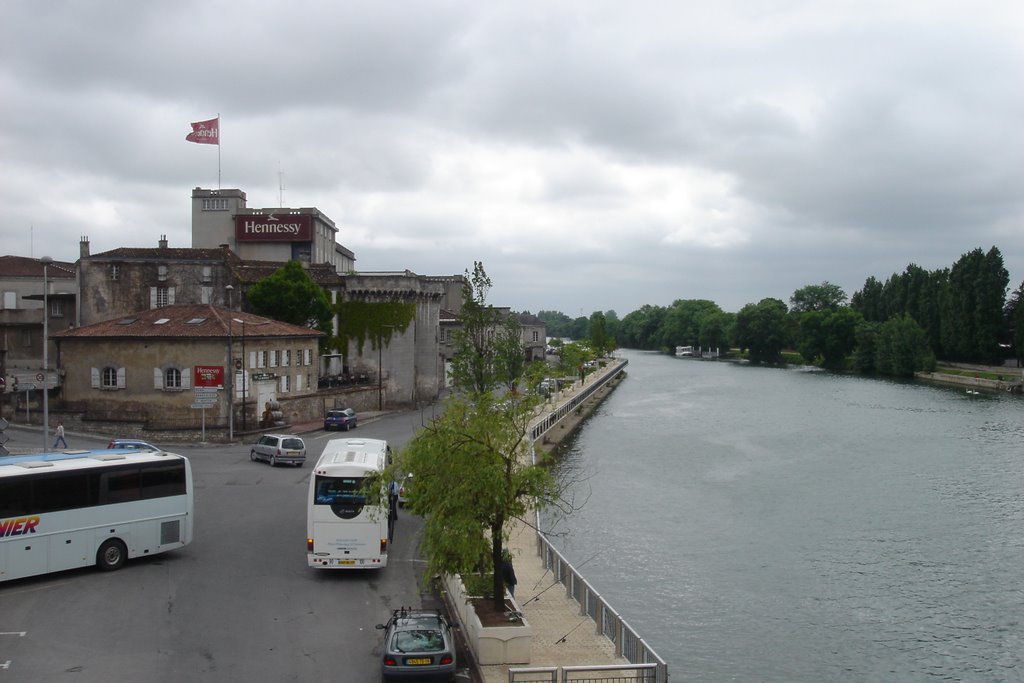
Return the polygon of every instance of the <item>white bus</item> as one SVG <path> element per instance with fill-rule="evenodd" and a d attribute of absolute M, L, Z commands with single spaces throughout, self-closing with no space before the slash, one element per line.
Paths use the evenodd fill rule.
<path fill-rule="evenodd" d="M 389 544 L 395 516 L 395 499 L 388 486 L 381 489 L 379 502 L 368 504 L 364 495 L 364 482 L 367 477 L 382 472 L 390 462 L 390 448 L 385 440 L 349 438 L 329 440 L 311 474 L 307 510 L 307 559 L 310 567 L 324 569 L 384 568 L 387 564 Z"/>
<path fill-rule="evenodd" d="M 119 569 L 127 559 L 160 553 L 185 546 L 193 539 L 193 484 L 189 461 L 183 456 L 162 452 L 142 452 L 112 449 L 0 457 L 0 581 L 95 565 L 106 571 Z"/>

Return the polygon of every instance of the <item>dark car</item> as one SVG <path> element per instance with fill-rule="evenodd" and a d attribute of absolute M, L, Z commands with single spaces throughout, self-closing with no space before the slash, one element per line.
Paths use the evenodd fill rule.
<path fill-rule="evenodd" d="M 382 679 L 384 683 L 401 680 L 432 680 L 455 681 L 456 653 L 452 629 L 447 620 L 439 611 L 403 609 L 393 611 L 392 616 L 386 624 L 378 624 L 376 628 L 385 630 L 382 652 Z"/>
<path fill-rule="evenodd" d="M 357 414 L 353 409 L 349 408 L 328 410 L 324 420 L 324 430 L 343 430 L 347 431 L 357 427 Z"/>

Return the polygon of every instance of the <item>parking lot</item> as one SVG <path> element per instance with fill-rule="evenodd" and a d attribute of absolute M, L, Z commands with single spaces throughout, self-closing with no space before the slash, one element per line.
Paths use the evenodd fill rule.
<path fill-rule="evenodd" d="M 273 467 L 249 460 L 250 443 L 167 448 L 191 458 L 195 485 L 195 541 L 182 550 L 133 561 L 116 573 L 78 570 L 0 584 L 0 681 L 258 681 L 379 681 L 380 631 L 373 628 L 398 607 L 440 607 L 429 585 L 424 584 L 417 552 L 421 520 L 401 510 L 386 570 L 318 571 L 307 567 L 305 551 L 305 503 L 311 462 L 302 467 Z M 397 414 L 360 427 L 351 436 L 383 438 L 400 447 L 419 423 L 420 416 Z M 304 435 L 310 459 L 315 461 L 326 439 L 340 437 L 320 432 Z M 103 447 L 108 438 L 68 435 L 75 447 Z M 38 440 L 38 432 L 13 430 L 13 438 Z"/>

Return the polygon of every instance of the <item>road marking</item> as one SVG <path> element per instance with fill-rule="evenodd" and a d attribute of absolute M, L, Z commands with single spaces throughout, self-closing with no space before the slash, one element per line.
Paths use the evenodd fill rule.
<path fill-rule="evenodd" d="M 27 632 L 21 631 L 23 632 L 0 632 L 0 635 L 17 635 L 21 637 L 25 636 Z"/>
<path fill-rule="evenodd" d="M 0 669 L 9 669 L 10 663 L 11 665 L 11 660 L 8 660 L 2 664 L 0 664 Z"/>

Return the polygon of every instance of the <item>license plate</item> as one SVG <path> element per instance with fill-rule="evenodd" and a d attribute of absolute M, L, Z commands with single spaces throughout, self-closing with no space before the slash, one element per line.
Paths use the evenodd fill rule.
<path fill-rule="evenodd" d="M 410 658 L 406 660 L 406 665 L 428 665 L 432 663 L 432 658 Z"/>
<path fill-rule="evenodd" d="M 356 561 L 352 560 L 337 560 L 338 564 L 345 565 L 354 565 Z"/>
<path fill-rule="evenodd" d="M 286 455 L 293 456 L 298 456 L 300 452 L 296 451 L 290 451 L 286 453 L 288 454 Z"/>

